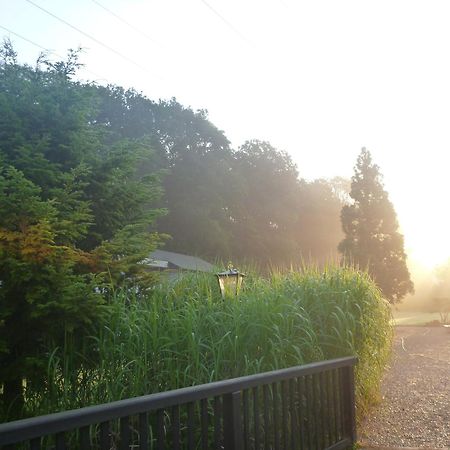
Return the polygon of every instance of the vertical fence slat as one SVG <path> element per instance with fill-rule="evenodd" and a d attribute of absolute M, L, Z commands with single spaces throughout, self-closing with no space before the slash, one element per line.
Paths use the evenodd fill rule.
<path fill-rule="evenodd" d="M 333 402 L 334 436 L 336 442 L 340 440 L 339 431 L 339 409 L 338 396 L 337 391 L 339 387 L 338 386 L 337 373 L 335 369 L 333 369 L 331 375 L 332 384 Z"/>
<path fill-rule="evenodd" d="M 356 434 L 355 403 L 355 384 L 353 366 L 347 366 L 342 368 L 343 376 L 343 399 L 345 415 L 345 430 L 347 437 L 351 439 L 352 443 L 355 443 L 357 438 Z"/>
<path fill-rule="evenodd" d="M 109 421 L 105 421 L 107 422 L 102 422 L 100 425 L 100 449 L 103 450 L 110 450 L 110 428 Z"/>
<path fill-rule="evenodd" d="M 81 449 L 84 450 L 89 450 L 91 449 L 90 438 L 90 429 L 89 425 L 84 427 L 80 428 L 80 439 Z"/>
<path fill-rule="evenodd" d="M 338 372 L 339 386 L 338 391 L 340 410 L 340 434 L 342 440 L 346 437 L 345 418 L 345 399 L 343 395 L 344 387 L 344 381 L 343 377 L 342 368 L 339 368 L 337 374 Z"/>
<path fill-rule="evenodd" d="M 332 372 L 327 370 L 326 375 L 326 379 L 327 401 L 327 413 L 328 411 L 327 417 L 328 421 L 327 428 L 328 426 L 329 445 L 331 446 L 336 442 L 334 434 L 334 424 L 333 419 L 334 415 L 333 406 L 333 395 L 331 382 L 331 378 Z"/>
<path fill-rule="evenodd" d="M 277 383 L 273 383 L 272 385 L 273 401 L 273 422 L 274 438 L 275 450 L 279 450 L 280 448 L 280 441 L 279 420 L 279 416 L 278 412 L 279 406 L 279 401 L 278 394 Z"/>
<path fill-rule="evenodd" d="M 224 450 L 239 450 L 242 448 L 241 413 L 241 393 L 239 391 L 223 395 L 223 423 L 224 445 Z"/>
<path fill-rule="evenodd" d="M 305 376 L 306 396 L 306 405 L 307 431 L 308 449 L 313 449 L 313 423 L 312 390 L 312 376 L 308 375 Z"/>
<path fill-rule="evenodd" d="M 337 439 L 335 427 L 335 396 L 333 382 L 333 370 L 328 370 L 328 389 L 329 419 L 329 427 L 330 431 L 331 443 L 332 444 L 336 443 L 338 439 Z"/>
<path fill-rule="evenodd" d="M 144 413 L 139 414 L 139 449 L 142 450 L 148 450 L 149 446 L 148 445 L 148 414 L 144 412 Z"/>
<path fill-rule="evenodd" d="M 208 439 L 208 427 L 209 423 L 208 414 L 208 400 L 206 399 L 202 399 L 200 404 L 201 412 L 201 440 L 202 450 L 208 450 L 209 446 Z"/>
<path fill-rule="evenodd" d="M 250 450 L 250 423 L 249 400 L 249 393 L 247 389 L 243 391 L 243 421 L 244 443 L 244 449 L 246 450 Z"/>
<path fill-rule="evenodd" d="M 305 409 L 304 395 L 305 391 L 304 386 L 304 377 L 299 377 L 297 380 L 298 391 L 299 405 L 298 413 L 299 427 L 299 449 L 304 450 L 305 448 L 305 417 L 304 413 Z"/>
<path fill-rule="evenodd" d="M 188 417 L 187 421 L 188 431 L 188 449 L 190 450 L 194 450 L 195 447 L 194 440 L 195 420 L 194 415 L 195 413 L 194 408 L 194 404 L 195 403 L 191 402 L 187 404 L 187 411 Z"/>
<path fill-rule="evenodd" d="M 156 432 L 156 440 L 157 450 L 163 450 L 164 448 L 165 437 L 164 426 L 164 411 L 163 409 L 159 409 L 158 411 L 157 409 L 157 416 L 156 421 L 157 419 Z"/>
<path fill-rule="evenodd" d="M 269 450 L 270 448 L 270 419 L 269 410 L 270 406 L 269 401 L 269 387 L 266 383 L 263 387 L 263 397 L 264 419 L 264 448 L 265 450 Z"/>
<path fill-rule="evenodd" d="M 315 441 L 315 445 L 317 449 L 321 449 L 321 433 L 319 433 L 320 425 L 320 413 L 318 405 L 319 398 L 318 393 L 318 385 L 317 374 L 312 374 L 312 405 L 314 420 Z"/>
<path fill-rule="evenodd" d="M 130 437 L 129 418 L 127 417 L 122 417 L 120 420 L 120 449 L 123 450 L 129 450 L 130 441 Z"/>
<path fill-rule="evenodd" d="M 254 428 L 255 450 L 259 450 L 260 448 L 260 419 L 259 400 L 259 396 L 258 387 L 254 387 L 252 391 L 253 391 L 253 414 Z"/>
<path fill-rule="evenodd" d="M 58 450 L 64 450 L 66 449 L 65 440 L 65 433 L 63 432 L 59 432 L 61 433 L 57 433 L 55 439 L 55 449 Z"/>
<path fill-rule="evenodd" d="M 290 413 L 291 433 L 290 431 L 291 437 L 291 446 L 292 450 L 297 449 L 297 415 L 296 410 L 297 398 L 295 386 L 295 380 L 290 378 L 289 383 L 289 400 L 290 404 L 289 405 Z"/>
<path fill-rule="evenodd" d="M 214 448 L 220 450 L 221 444 L 221 428 L 220 405 L 221 399 L 217 395 L 214 399 L 213 407 L 214 423 Z"/>
<path fill-rule="evenodd" d="M 180 428 L 180 409 L 179 405 L 176 405 L 172 406 L 171 414 L 172 426 L 172 449 L 175 450 L 180 450 L 180 435 L 181 437 Z"/>
<path fill-rule="evenodd" d="M 283 425 L 282 423 L 283 435 L 283 448 L 286 450 L 289 448 L 289 443 L 288 420 L 288 410 L 287 387 L 287 383 L 284 379 L 281 383 L 281 388 L 282 410 L 282 419 Z"/>
<path fill-rule="evenodd" d="M 320 430 L 319 434 L 320 438 L 320 448 L 326 448 L 325 440 L 326 436 L 325 418 L 324 395 L 323 372 L 317 373 L 317 381 L 318 399 L 317 406 L 319 413 L 319 422 L 318 429 Z"/>
<path fill-rule="evenodd" d="M 30 441 L 30 450 L 41 450 L 41 438 L 35 438 Z"/>

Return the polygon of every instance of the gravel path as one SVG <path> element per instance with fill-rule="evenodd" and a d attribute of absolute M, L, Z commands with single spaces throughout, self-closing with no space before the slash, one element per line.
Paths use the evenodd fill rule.
<path fill-rule="evenodd" d="M 450 330 L 443 327 L 396 327 L 393 358 L 382 384 L 382 401 L 372 412 L 359 429 L 359 439 L 365 447 L 412 447 L 428 449 L 450 449 Z"/>

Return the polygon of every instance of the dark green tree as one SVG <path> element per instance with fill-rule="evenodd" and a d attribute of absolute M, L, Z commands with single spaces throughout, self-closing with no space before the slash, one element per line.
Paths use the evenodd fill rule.
<path fill-rule="evenodd" d="M 403 237 L 398 231 L 398 223 L 394 208 L 383 185 L 379 167 L 373 163 L 370 152 L 363 148 L 357 160 L 352 179 L 350 197 L 354 200 L 352 204 L 346 205 L 342 208 L 341 217 L 342 225 L 345 237 L 339 245 L 339 250 L 342 254 L 346 263 L 352 263 L 369 272 L 382 291 L 385 298 L 392 303 L 399 302 L 407 294 L 413 292 L 413 286 L 407 266 Z"/>
<path fill-rule="evenodd" d="M 146 288 L 152 277 L 140 262 L 161 242 L 161 236 L 154 231 L 154 222 L 163 212 L 151 206 L 162 193 L 158 173 L 139 174 L 139 165 L 148 163 L 152 156 L 147 147 L 114 133 L 95 118 L 100 101 L 93 86 L 76 83 L 71 79 L 78 66 L 77 52 L 70 52 L 67 61 L 51 63 L 41 57 L 36 67 L 18 64 L 15 52 L 8 41 L 0 51 L 0 392 L 0 405 L 10 410 L 9 418 L 20 416 L 23 380 L 45 387 L 41 354 L 49 343 L 60 345 L 65 334 L 69 333 L 77 337 L 93 330 L 92 326 L 101 319 L 104 301 L 99 292 L 105 292 L 107 287 L 130 284 Z"/>

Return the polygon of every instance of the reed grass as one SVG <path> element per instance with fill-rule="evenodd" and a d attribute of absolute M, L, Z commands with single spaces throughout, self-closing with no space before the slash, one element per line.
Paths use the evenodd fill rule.
<path fill-rule="evenodd" d="M 175 283 L 162 283 L 146 295 L 123 291 L 115 292 L 110 300 L 110 310 L 105 323 L 99 324 L 97 333 L 77 346 L 68 336 L 64 348 L 52 348 L 47 355 L 47 381 L 44 389 L 27 388 L 27 415 L 35 415 L 69 409 L 276 369 L 348 355 L 357 355 L 360 360 L 356 370 L 358 410 L 361 414 L 376 397 L 382 372 L 388 359 L 392 335 L 390 311 L 377 288 L 366 274 L 348 268 L 328 267 L 323 272 L 312 268 L 286 273 L 274 273 L 269 279 L 250 274 L 239 297 L 222 299 L 213 275 L 199 273 L 187 274 Z"/>

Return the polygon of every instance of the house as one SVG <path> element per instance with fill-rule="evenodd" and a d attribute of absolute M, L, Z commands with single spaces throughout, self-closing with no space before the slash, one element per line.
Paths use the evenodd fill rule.
<path fill-rule="evenodd" d="M 211 264 L 197 257 L 161 250 L 156 250 L 150 254 L 148 258 L 144 260 L 144 263 L 149 265 L 154 270 L 166 272 L 166 270 L 171 278 L 181 271 L 189 271 L 214 272 L 214 266 Z"/>

